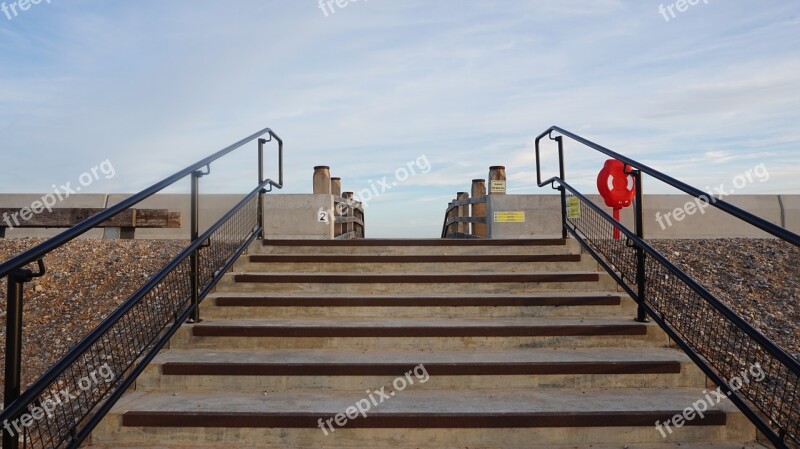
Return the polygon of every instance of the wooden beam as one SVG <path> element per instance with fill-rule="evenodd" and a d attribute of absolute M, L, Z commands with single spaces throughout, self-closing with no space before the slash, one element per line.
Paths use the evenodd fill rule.
<path fill-rule="evenodd" d="M 0 208 L 0 227 L 7 227 L 9 223 L 15 228 L 65 228 L 73 226 L 92 216 L 105 210 L 100 208 L 54 208 L 51 212 L 45 211 L 38 214 L 33 214 L 30 209 Z M 171 212 L 166 209 L 128 209 L 102 223 L 97 227 L 144 228 L 181 228 L 181 217 L 180 212 Z"/>

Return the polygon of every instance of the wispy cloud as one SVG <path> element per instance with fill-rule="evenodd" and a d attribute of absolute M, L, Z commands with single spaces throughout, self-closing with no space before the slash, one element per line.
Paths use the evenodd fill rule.
<path fill-rule="evenodd" d="M 658 12 L 659 2 L 625 0 L 581 1 L 575 0 L 499 1 L 369 1 L 325 18 L 314 1 L 242 0 L 233 5 L 208 0 L 116 2 L 73 0 L 37 8 L 9 22 L 0 16 L 0 154 L 9 155 L 0 166 L 1 191 L 42 191 L 105 158 L 113 160 L 118 173 L 109 189 L 132 192 L 267 124 L 286 138 L 287 192 L 310 192 L 312 166 L 326 164 L 353 190 L 425 153 L 434 167 L 429 175 L 416 177 L 369 208 L 370 235 L 436 236 L 448 197 L 468 188 L 471 178 L 485 177 L 490 165 L 506 165 L 514 192 L 536 192 L 532 139 L 549 125 L 559 124 L 690 182 L 721 181 L 761 161 L 776 168 L 764 191 L 800 194 L 798 156 L 800 112 L 800 4 L 776 0 L 713 2 L 666 23 Z M 569 178 L 591 189 L 602 159 L 568 144 Z M 208 191 L 246 191 L 252 178 L 230 164 L 219 166 L 203 186 Z M 407 212 L 414 208 L 413 226 Z M 553 147 L 544 154 L 552 161 Z"/>

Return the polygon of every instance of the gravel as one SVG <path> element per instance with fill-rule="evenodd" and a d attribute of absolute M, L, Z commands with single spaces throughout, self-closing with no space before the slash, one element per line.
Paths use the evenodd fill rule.
<path fill-rule="evenodd" d="M 756 328 L 800 361 L 800 249 L 779 240 L 757 239 L 715 239 L 711 240 L 659 240 L 650 242 L 653 246 Z"/>
<path fill-rule="evenodd" d="M 23 311 L 23 390 L 62 357 L 150 277 L 189 244 L 182 241 L 109 240 L 74 240 L 45 258 L 47 275 L 25 285 Z M 0 260 L 4 261 L 40 243 L 41 239 L 22 239 L 0 240 Z M 5 353 L 6 281 L 4 278 L 0 284 L 0 352 Z M 5 374 L 0 371 L 0 386 Z"/>

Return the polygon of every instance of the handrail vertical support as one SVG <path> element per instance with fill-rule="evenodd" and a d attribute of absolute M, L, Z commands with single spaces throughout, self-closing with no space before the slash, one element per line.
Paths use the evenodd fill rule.
<path fill-rule="evenodd" d="M 649 322 L 644 305 L 646 297 L 646 254 L 644 248 L 637 245 L 636 249 L 637 257 L 637 288 L 638 304 L 636 321 L 643 323 Z M 642 174 L 641 170 L 631 170 L 630 175 L 633 176 L 635 184 L 635 203 L 634 207 L 635 219 L 635 233 L 640 239 L 644 239 L 643 201 Z"/>
<path fill-rule="evenodd" d="M 20 269 L 8 276 L 6 327 L 5 364 L 4 409 L 20 397 L 21 390 L 21 374 L 23 311 L 23 287 L 25 281 L 30 279 L 30 270 Z M 17 449 L 19 445 L 19 435 L 10 432 L 7 425 L 3 430 L 2 445 L 3 449 Z"/>
<path fill-rule="evenodd" d="M 562 239 L 568 239 L 567 222 L 567 211 L 566 190 L 563 185 L 559 185 L 558 190 L 560 191 L 561 201 L 562 231 Z M 558 143 L 559 161 L 559 172 L 561 180 L 565 180 L 564 148 L 563 143 L 563 136 L 558 136 L 553 139 Z"/>
<path fill-rule="evenodd" d="M 262 188 L 259 192 L 257 209 L 259 230 L 258 239 L 263 241 L 264 235 L 264 212 L 263 208 L 264 196 L 267 190 Z M 258 140 L 258 185 L 262 185 L 264 182 L 264 146 L 268 141 L 262 138 Z"/>
<path fill-rule="evenodd" d="M 190 318 L 190 323 L 198 323 L 202 320 L 200 319 L 199 300 L 199 278 L 200 274 L 199 253 L 199 248 L 195 248 L 190 255 L 191 296 L 192 306 L 192 312 Z M 191 174 L 191 194 L 190 229 L 191 235 L 190 239 L 193 244 L 198 239 L 199 231 L 199 179 L 205 174 L 201 171 L 197 170 Z"/>

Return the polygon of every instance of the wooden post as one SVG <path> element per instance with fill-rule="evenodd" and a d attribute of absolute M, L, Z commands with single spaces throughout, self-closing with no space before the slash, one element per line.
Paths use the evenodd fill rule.
<path fill-rule="evenodd" d="M 506 172 L 504 166 L 491 166 L 489 174 L 489 195 L 498 194 L 506 194 Z"/>
<path fill-rule="evenodd" d="M 447 222 L 450 222 L 456 215 L 457 210 L 453 209 L 448 212 L 446 219 Z M 454 225 L 450 225 L 445 228 L 446 234 L 445 232 L 445 237 L 451 233 L 455 231 L 452 230 Z M 450 202 L 448 204 L 448 209 L 450 208 L 455 200 L 454 200 Z"/>
<path fill-rule="evenodd" d="M 469 205 L 466 205 L 457 207 L 457 216 L 463 218 L 467 218 L 469 215 Z M 458 232 L 465 234 L 469 234 L 470 230 L 469 223 L 463 222 L 459 222 L 457 228 Z M 470 196 L 468 192 L 457 192 L 457 201 L 468 200 Z"/>
<path fill-rule="evenodd" d="M 354 195 L 354 192 L 343 192 L 342 197 L 346 200 L 348 200 L 348 204 L 346 208 L 344 208 L 344 217 L 350 217 L 354 216 L 354 209 L 349 205 L 354 203 L 353 199 Z M 355 228 L 353 223 L 342 223 L 342 234 L 345 234 L 349 232 L 354 231 Z"/>
<path fill-rule="evenodd" d="M 475 179 L 472 181 L 471 196 L 474 199 L 478 199 L 486 196 L 486 180 L 482 179 Z M 479 218 L 481 217 L 486 218 L 486 203 L 476 203 L 471 206 L 471 217 Z M 487 237 L 487 229 L 486 224 L 482 224 L 474 223 L 472 226 L 472 234 L 479 237 Z"/>
<path fill-rule="evenodd" d="M 341 207 L 336 207 L 337 197 L 341 197 L 342 192 L 341 191 L 341 178 L 337 177 L 331 177 L 331 193 L 334 197 L 334 209 L 333 214 L 335 223 L 336 218 L 340 216 L 339 211 Z M 342 234 L 342 224 L 334 224 L 334 236 L 338 236 Z"/>
<path fill-rule="evenodd" d="M 331 194 L 331 182 L 330 167 L 326 166 L 318 166 L 314 167 L 313 184 L 313 194 Z"/>

